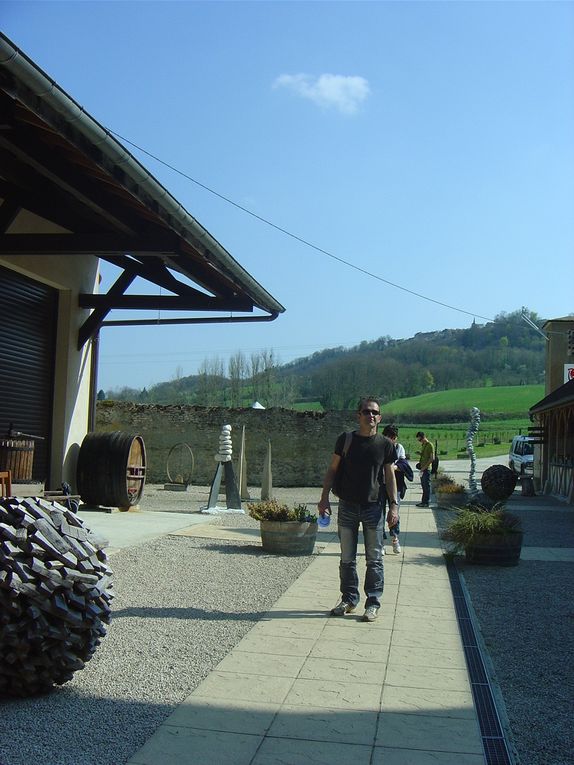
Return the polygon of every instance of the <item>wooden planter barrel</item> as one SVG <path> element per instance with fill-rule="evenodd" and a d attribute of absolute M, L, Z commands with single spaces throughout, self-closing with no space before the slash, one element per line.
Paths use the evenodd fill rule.
<path fill-rule="evenodd" d="M 435 491 L 438 507 L 444 509 L 461 508 L 466 504 L 467 498 L 466 492 L 456 493 L 446 493 Z"/>
<path fill-rule="evenodd" d="M 465 548 L 465 558 L 468 563 L 484 565 L 511 566 L 515 566 L 519 563 L 523 538 L 523 532 L 517 532 L 512 534 L 502 535 L 486 535 L 472 544 Z"/>
<path fill-rule="evenodd" d="M 285 555 L 309 555 L 313 552 L 317 531 L 317 523 L 290 521 L 274 521 L 262 520 L 260 524 L 262 547 L 267 552 Z"/>
<path fill-rule="evenodd" d="M 80 449 L 77 466 L 77 481 L 78 493 L 86 504 L 125 508 L 136 505 L 142 496 L 145 482 L 146 458 L 144 441 L 141 436 L 119 431 L 105 433 L 90 433 L 85 436 Z"/>
<path fill-rule="evenodd" d="M 10 439 L 2 439 L 0 442 L 0 470 L 4 471 L 7 470 L 11 471 L 11 475 L 12 481 L 32 481 L 32 476 L 34 453 L 34 440 Z"/>

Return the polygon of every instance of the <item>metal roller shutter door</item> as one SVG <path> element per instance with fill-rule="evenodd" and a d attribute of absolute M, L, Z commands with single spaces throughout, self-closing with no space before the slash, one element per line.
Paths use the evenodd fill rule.
<path fill-rule="evenodd" d="M 0 266 L 0 438 L 6 438 L 11 422 L 15 430 L 45 438 L 35 441 L 33 477 L 37 482 L 46 480 L 49 473 L 49 448 L 51 436 L 55 345 L 58 298 L 58 291 Z"/>

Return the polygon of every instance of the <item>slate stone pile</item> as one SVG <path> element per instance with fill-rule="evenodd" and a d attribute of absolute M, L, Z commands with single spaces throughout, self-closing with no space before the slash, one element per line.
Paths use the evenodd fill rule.
<path fill-rule="evenodd" d="M 110 603 L 112 599 L 112 576 L 103 547 L 106 542 L 92 533 L 72 511 L 55 501 L 48 501 L 40 497 L 0 498 L 0 696 L 27 696 L 48 690 L 55 684 L 64 684 L 92 657 L 110 621 Z"/>
<path fill-rule="evenodd" d="M 517 477 L 512 470 L 504 465 L 492 465 L 483 472 L 481 479 L 481 487 L 485 494 L 491 499 L 496 501 L 500 501 L 508 499 L 514 491 L 517 481 Z"/>

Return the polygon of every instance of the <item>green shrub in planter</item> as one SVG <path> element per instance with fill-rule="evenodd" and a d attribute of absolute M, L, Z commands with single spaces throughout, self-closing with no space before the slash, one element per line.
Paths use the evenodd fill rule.
<path fill-rule="evenodd" d="M 443 484 L 435 487 L 435 491 L 439 507 L 445 508 L 462 507 L 467 502 L 467 496 L 465 488 L 462 484 L 454 483 Z"/>
<path fill-rule="evenodd" d="M 249 515 L 256 520 L 262 521 L 293 522 L 300 522 L 317 523 L 317 515 L 312 513 L 308 512 L 306 504 L 295 504 L 292 509 L 285 503 L 280 503 L 276 498 L 247 504 Z"/>
<path fill-rule="evenodd" d="M 455 483 L 453 478 L 447 474 L 439 470 L 439 472 L 432 479 L 432 483 L 435 489 L 435 491 L 439 491 L 441 486 L 451 485 Z"/>
<path fill-rule="evenodd" d="M 442 494 L 464 494 L 466 490 L 464 486 L 460 484 L 454 482 L 452 483 L 448 483 L 442 484 L 436 487 L 436 492 Z"/>
<path fill-rule="evenodd" d="M 490 511 L 475 505 L 473 509 L 466 507 L 457 511 L 456 516 L 442 533 L 440 537 L 450 545 L 449 553 L 464 552 L 468 562 L 481 564 L 506 566 L 517 565 L 519 560 L 523 537 L 520 518 L 506 511 L 502 503 L 498 503 Z"/>
<path fill-rule="evenodd" d="M 296 504 L 291 509 L 287 504 L 279 502 L 274 499 L 247 504 L 249 515 L 260 522 L 261 540 L 263 549 L 267 552 L 286 555 L 308 555 L 313 552 L 317 531 L 317 514 L 308 512 L 306 504 Z"/>

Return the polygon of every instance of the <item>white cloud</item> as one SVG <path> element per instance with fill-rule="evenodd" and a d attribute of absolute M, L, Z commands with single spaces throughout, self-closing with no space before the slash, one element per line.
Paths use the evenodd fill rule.
<path fill-rule="evenodd" d="M 357 112 L 359 107 L 368 96 L 370 92 L 368 81 L 364 78 L 359 76 L 348 76 L 328 74 L 323 74 L 315 78 L 309 75 L 303 74 L 292 75 L 284 74 L 278 77 L 273 84 L 274 88 L 285 87 L 299 95 L 310 100 L 323 107 L 336 109 L 345 114 L 353 114 Z"/>

